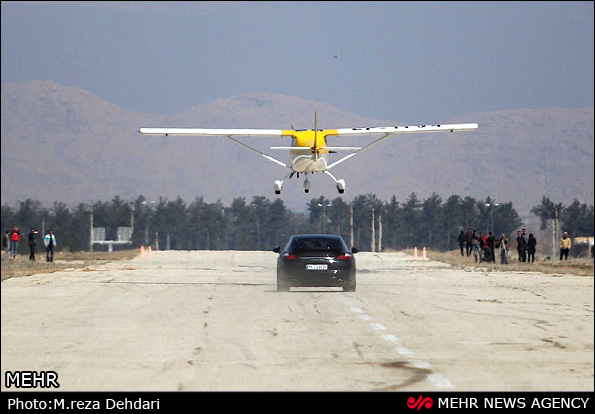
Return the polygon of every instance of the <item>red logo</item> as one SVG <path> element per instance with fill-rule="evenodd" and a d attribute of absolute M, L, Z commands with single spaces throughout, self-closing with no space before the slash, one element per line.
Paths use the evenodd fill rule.
<path fill-rule="evenodd" d="M 408 408 L 412 409 L 417 408 L 418 412 L 422 407 L 424 407 L 428 409 L 432 407 L 433 405 L 433 400 L 429 397 L 424 398 L 421 394 L 417 400 L 416 401 L 414 397 L 409 397 L 407 401 L 407 404 Z"/>

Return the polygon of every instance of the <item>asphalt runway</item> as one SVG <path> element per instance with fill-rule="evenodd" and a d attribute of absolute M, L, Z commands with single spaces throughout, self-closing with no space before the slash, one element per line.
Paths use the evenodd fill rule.
<path fill-rule="evenodd" d="M 492 272 L 480 269 L 455 270 L 445 264 L 400 253 L 356 253 L 358 272 L 356 293 L 330 288 L 302 288 L 276 292 L 275 252 L 205 251 L 161 251 L 133 259 L 92 268 L 10 279 L 1 283 L 1 354 L 2 390 L 6 390 L 5 372 L 55 371 L 60 391 L 509 391 L 594 391 L 594 277 L 523 272 Z"/>

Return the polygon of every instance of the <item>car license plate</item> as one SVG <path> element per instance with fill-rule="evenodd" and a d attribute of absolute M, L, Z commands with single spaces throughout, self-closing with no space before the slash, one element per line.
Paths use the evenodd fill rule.
<path fill-rule="evenodd" d="M 307 264 L 306 266 L 306 270 L 326 270 L 328 269 L 328 265 L 326 264 Z"/>

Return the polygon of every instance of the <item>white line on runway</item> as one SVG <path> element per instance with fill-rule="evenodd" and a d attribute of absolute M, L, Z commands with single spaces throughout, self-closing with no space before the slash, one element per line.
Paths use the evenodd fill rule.
<path fill-rule="evenodd" d="M 447 378 L 440 374 L 434 373 L 432 374 L 428 374 L 427 379 L 439 388 L 452 388 L 453 386 Z M 348 296 L 342 293 L 340 296 L 346 305 L 349 306 L 351 311 L 355 313 L 364 313 L 359 307 L 354 306 L 355 304 Z M 427 362 L 413 359 L 407 359 L 407 362 L 411 363 L 413 366 L 419 369 L 431 369 L 431 365 Z M 401 355 L 414 355 L 414 351 L 408 348 L 400 346 L 394 348 L 394 351 Z M 383 334 L 381 336 L 384 340 L 395 343 L 399 341 L 397 336 L 390 334 Z M 379 323 L 371 323 L 370 326 L 375 330 L 379 331 L 388 330 L 385 326 Z M 370 315 L 363 314 L 358 316 L 363 320 L 370 320 L 374 319 Z"/>
<path fill-rule="evenodd" d="M 383 339 L 384 339 L 391 342 L 397 342 L 398 340 L 399 339 L 395 336 L 390 334 L 385 334 L 387 335 L 382 335 Z"/>
<path fill-rule="evenodd" d="M 424 361 L 414 360 L 409 360 L 414 367 L 420 369 L 430 369 L 432 368 L 430 364 Z"/>
<path fill-rule="evenodd" d="M 405 347 L 396 347 L 395 350 L 398 353 L 402 355 L 411 355 L 415 353 L 411 350 Z"/>
<path fill-rule="evenodd" d="M 437 387 L 442 388 L 448 388 L 453 387 L 451 383 L 443 376 L 440 374 L 430 374 L 429 376 L 428 374 L 428 379 L 436 385 Z"/>

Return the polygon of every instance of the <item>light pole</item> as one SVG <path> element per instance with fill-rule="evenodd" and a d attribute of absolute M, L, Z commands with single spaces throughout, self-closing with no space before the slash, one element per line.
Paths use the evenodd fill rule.
<path fill-rule="evenodd" d="M 494 229 L 494 207 L 497 207 L 501 205 L 497 203 L 486 203 L 485 206 L 491 209 L 491 231 L 493 235 Z"/>
<path fill-rule="evenodd" d="M 330 207 L 332 204 L 329 202 L 328 202 L 324 204 L 320 203 L 317 203 L 317 205 L 323 208 L 323 228 L 322 230 L 323 234 L 326 234 L 326 223 L 327 219 L 326 212 L 326 207 Z"/>

